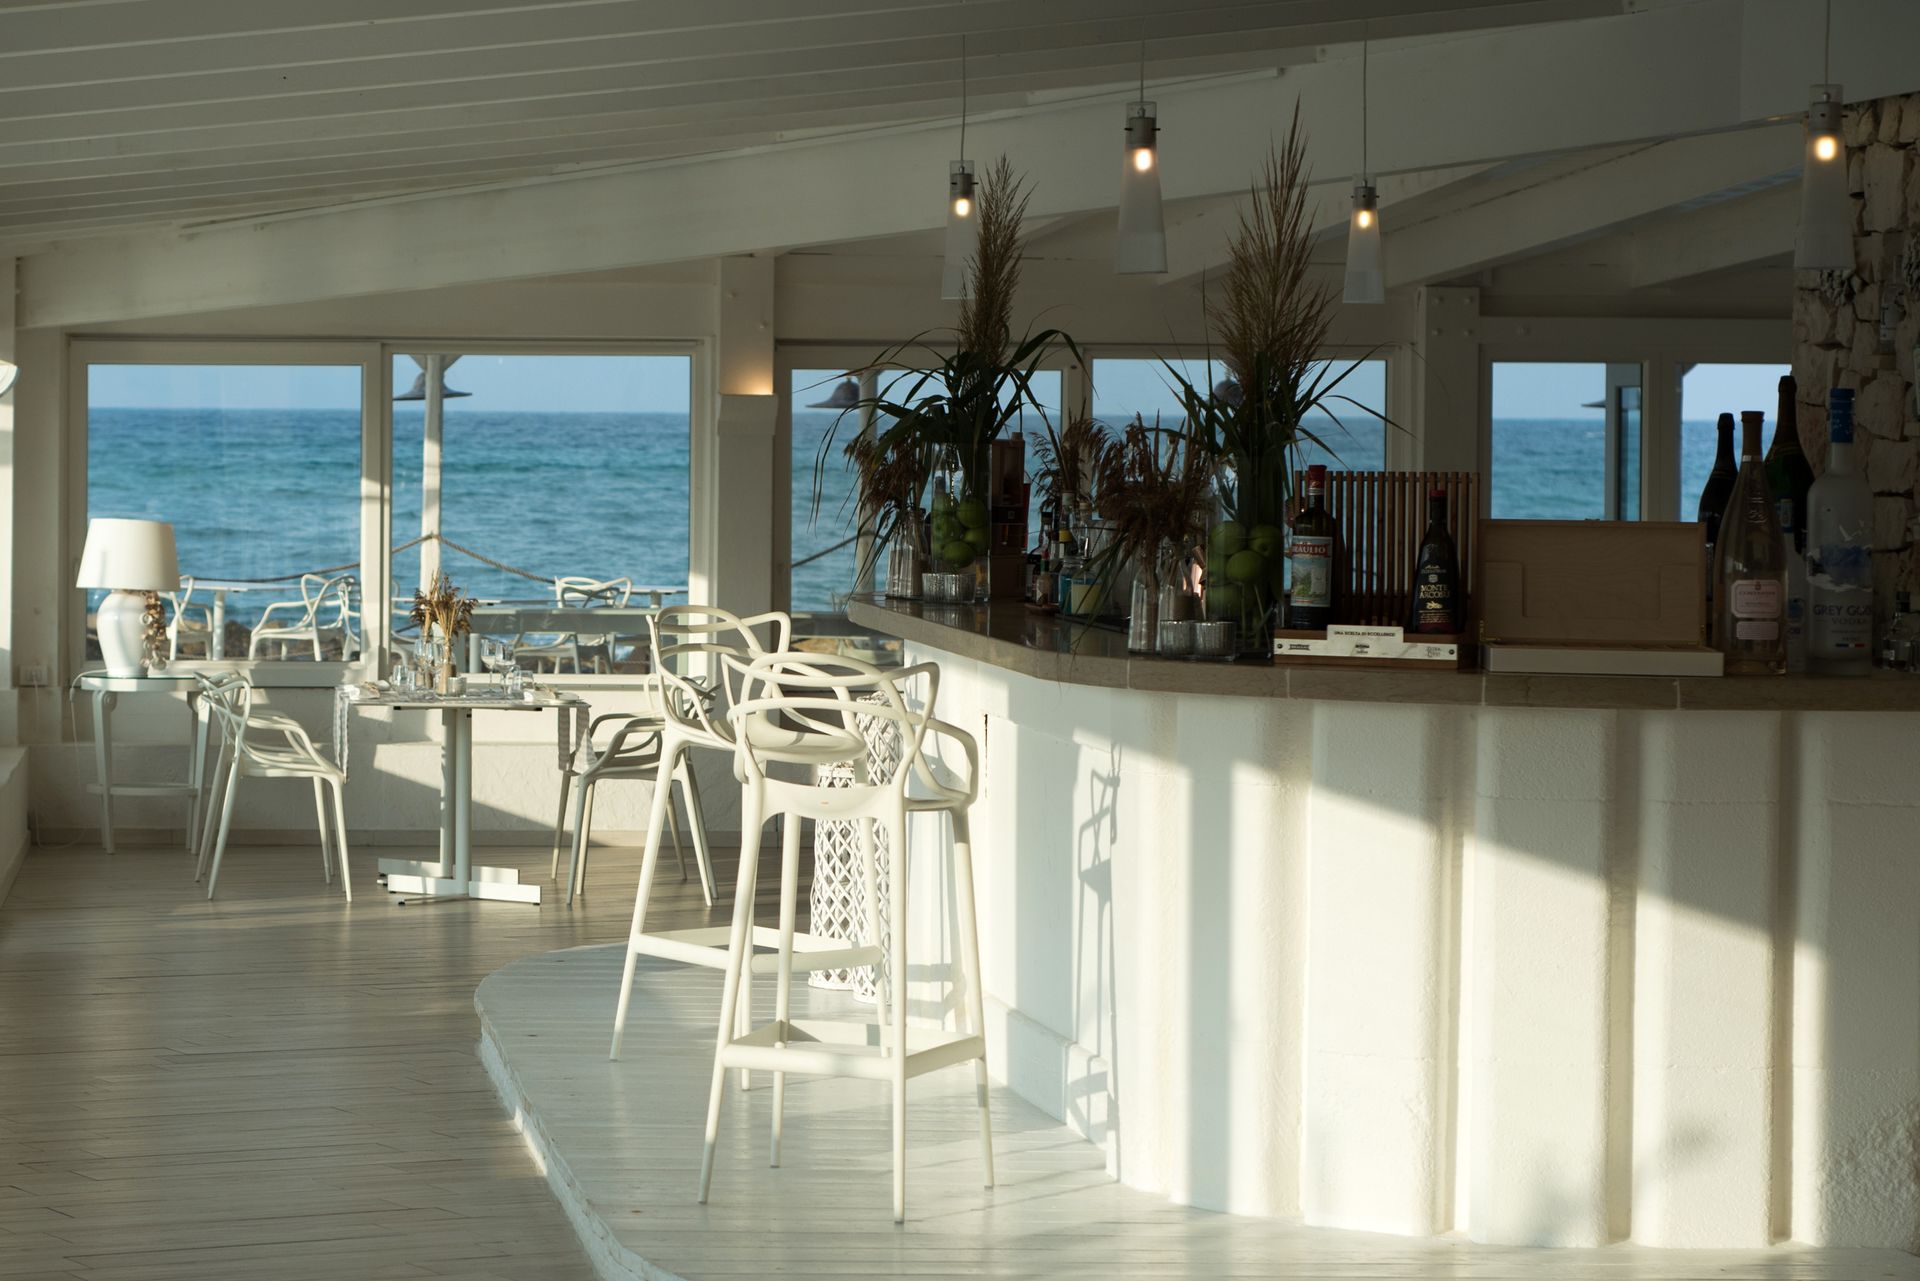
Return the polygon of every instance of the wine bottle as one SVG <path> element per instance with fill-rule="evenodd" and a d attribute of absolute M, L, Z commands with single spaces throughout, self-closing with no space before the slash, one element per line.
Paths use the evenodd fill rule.
<path fill-rule="evenodd" d="M 1433 488 L 1428 495 L 1428 523 L 1416 556 L 1412 587 L 1410 617 L 1406 631 L 1418 634 L 1459 634 L 1464 628 L 1457 553 L 1454 540 L 1447 527 L 1445 489 Z"/>
<path fill-rule="evenodd" d="M 1734 448 L 1735 421 L 1733 414 L 1724 412 L 1719 415 L 1717 423 L 1717 450 L 1714 462 L 1699 500 L 1696 519 L 1704 525 L 1705 543 L 1706 612 L 1710 635 L 1714 613 L 1714 550 L 1720 526 L 1737 472 Z"/>
<path fill-rule="evenodd" d="M 1729 675 L 1779 674 L 1785 670 L 1785 637 L 1784 630 L 1785 564 L 1784 541 L 1760 454 L 1764 415 L 1756 410 L 1741 414 L 1742 440 L 1741 463 L 1717 539 L 1715 561 L 1716 605 L 1715 637 Z"/>
<path fill-rule="evenodd" d="M 1287 553 L 1291 585 L 1288 615 L 1290 627 L 1303 630 L 1323 630 L 1331 624 L 1333 611 L 1333 565 L 1337 531 L 1333 515 L 1323 506 L 1327 471 L 1325 465 L 1310 465 L 1305 483 L 1303 509 L 1295 519 Z"/>
<path fill-rule="evenodd" d="M 1808 671 L 1809 651 L 1809 599 L 1808 578 L 1805 560 L 1796 549 L 1791 540 L 1783 536 L 1782 542 L 1786 563 L 1785 630 L 1786 670 L 1790 675 Z M 1791 500 L 1782 498 L 1775 501 L 1776 514 L 1783 526 L 1791 519 Z"/>
<path fill-rule="evenodd" d="M 1774 497 L 1791 499 L 1793 513 L 1791 527 L 1783 530 L 1802 554 L 1806 554 L 1807 514 L 1807 496 L 1814 479 L 1812 469 L 1802 449 L 1797 426 L 1797 383 L 1791 374 L 1780 377 L 1775 433 L 1765 460 L 1769 486 Z"/>
<path fill-rule="evenodd" d="M 1808 579 L 1811 606 L 1809 669 L 1819 675 L 1867 675 L 1871 667 L 1873 630 L 1873 592 L 1871 554 L 1873 495 L 1867 482 L 1855 469 L 1853 461 L 1853 391 L 1841 388 L 1831 390 L 1829 401 L 1830 444 L 1825 474 L 1809 490 Z"/>

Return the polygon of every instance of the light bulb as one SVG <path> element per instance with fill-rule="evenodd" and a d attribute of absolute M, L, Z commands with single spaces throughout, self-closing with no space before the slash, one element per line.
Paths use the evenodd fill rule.
<path fill-rule="evenodd" d="M 1138 148 L 1133 151 L 1132 158 L 1133 165 L 1136 171 L 1144 173 L 1150 171 L 1154 166 L 1154 151 L 1150 148 Z"/>
<path fill-rule="evenodd" d="M 1374 217 L 1372 210 L 1363 208 L 1356 212 L 1356 220 L 1359 227 L 1364 230 L 1369 228 L 1373 225 Z"/>
<path fill-rule="evenodd" d="M 953 202 L 953 212 L 955 216 L 963 219 L 970 217 L 972 211 L 970 198 L 960 197 Z"/>
<path fill-rule="evenodd" d="M 1824 133 L 1816 136 L 1814 143 L 1814 155 L 1819 161 L 1828 162 L 1834 160 L 1839 153 L 1839 141 L 1834 135 Z"/>

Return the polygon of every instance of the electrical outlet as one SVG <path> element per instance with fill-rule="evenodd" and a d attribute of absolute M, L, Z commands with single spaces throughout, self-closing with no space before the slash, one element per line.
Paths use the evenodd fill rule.
<path fill-rule="evenodd" d="M 45 687 L 49 681 L 48 671 L 45 663 L 29 663 L 21 665 L 20 674 L 20 685 L 24 687 Z"/>

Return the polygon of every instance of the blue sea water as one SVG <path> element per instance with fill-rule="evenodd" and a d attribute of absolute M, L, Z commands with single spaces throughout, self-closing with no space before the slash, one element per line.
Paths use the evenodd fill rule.
<path fill-rule="evenodd" d="M 361 484 L 360 417 L 349 410 L 93 409 L 89 415 L 89 513 L 98 516 L 140 516 L 174 522 L 182 572 L 203 579 L 293 579 L 228 597 L 231 617 L 250 622 L 267 601 L 295 596 L 299 572 L 357 562 Z M 678 586 L 687 583 L 689 436 L 685 414 L 460 412 L 448 414 L 443 461 L 443 528 L 448 539 L 537 575 L 628 576 L 638 585 Z M 1596 518 L 1602 514 L 1603 432 L 1598 421 L 1499 420 L 1493 424 L 1492 509 L 1495 517 Z M 849 476 L 838 464 L 824 470 L 817 512 L 813 501 L 814 462 L 837 414 L 802 410 L 793 415 L 792 555 L 801 562 L 852 533 Z M 401 405 L 395 413 L 393 542 L 397 546 L 418 535 L 423 421 L 417 406 Z M 795 609 L 829 609 L 854 579 L 854 550 L 849 546 L 792 570 Z M 448 551 L 443 563 L 463 590 L 485 599 L 543 598 L 551 588 Z M 1713 424 L 1690 421 L 1682 430 L 1682 515 L 1689 517 L 1714 455 Z M 1331 440 L 1343 468 L 1379 467 L 1385 432 L 1356 428 L 1347 438 Z M 418 579 L 417 550 L 395 556 L 395 583 L 400 589 Z"/>

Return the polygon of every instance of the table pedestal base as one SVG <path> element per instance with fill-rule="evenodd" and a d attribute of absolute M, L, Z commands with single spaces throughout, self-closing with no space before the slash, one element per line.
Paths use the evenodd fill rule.
<path fill-rule="evenodd" d="M 453 868 L 437 862 L 383 858 L 378 861 L 379 878 L 389 892 L 407 896 L 395 901 L 400 906 L 438 900 L 479 899 L 537 904 L 542 900 L 538 884 L 520 884 L 518 869 L 486 865 L 470 867 L 468 879 L 458 879 Z"/>

